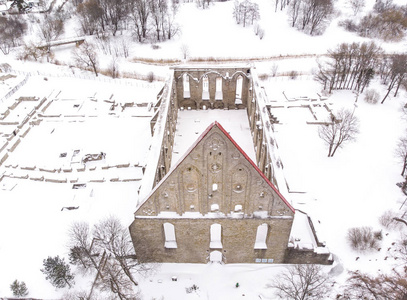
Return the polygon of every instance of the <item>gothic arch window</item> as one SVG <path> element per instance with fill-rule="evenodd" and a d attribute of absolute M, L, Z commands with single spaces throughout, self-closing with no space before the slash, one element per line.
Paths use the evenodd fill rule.
<path fill-rule="evenodd" d="M 221 238 L 221 225 L 219 224 L 212 224 L 210 228 L 210 248 L 215 249 L 220 249 L 224 247 L 222 247 Z"/>
<path fill-rule="evenodd" d="M 210 99 L 209 92 L 209 80 L 207 75 L 206 74 L 203 78 L 203 82 L 202 85 L 203 89 L 202 94 L 202 100 L 208 100 Z"/>
<path fill-rule="evenodd" d="M 222 77 L 217 77 L 216 80 L 216 85 L 215 100 L 223 100 L 222 83 Z"/>
<path fill-rule="evenodd" d="M 243 79 L 242 75 L 240 75 L 237 77 L 236 84 L 236 93 L 235 104 L 242 104 L 242 100 L 243 84 Z"/>
<path fill-rule="evenodd" d="M 266 240 L 268 232 L 268 225 L 264 223 L 264 224 L 259 225 L 257 229 L 256 239 L 255 242 L 254 249 L 267 249 Z"/>
<path fill-rule="evenodd" d="M 178 248 L 177 247 L 177 245 L 175 233 L 175 228 L 173 224 L 169 223 L 164 223 L 163 225 L 164 229 L 165 241 L 164 247 L 170 249 Z"/>
<path fill-rule="evenodd" d="M 187 73 L 184 73 L 183 76 L 183 82 L 184 98 L 189 98 L 191 97 L 190 92 L 190 90 L 189 77 Z"/>

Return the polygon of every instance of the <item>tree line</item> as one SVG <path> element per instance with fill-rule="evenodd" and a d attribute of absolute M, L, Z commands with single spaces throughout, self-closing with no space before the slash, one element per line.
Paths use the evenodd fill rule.
<path fill-rule="evenodd" d="M 382 104 L 386 100 L 390 93 L 394 90 L 394 97 L 396 97 L 400 88 L 405 82 L 407 71 L 407 54 L 403 53 L 386 54 L 380 46 L 373 42 L 366 42 L 362 43 L 342 43 L 332 50 L 328 50 L 328 60 L 318 63 L 319 69 L 316 75 L 316 79 L 320 82 L 329 93 L 337 89 L 344 89 L 353 90 L 362 93 L 369 84 L 375 75 L 379 75 L 383 84 L 387 85 L 387 92 L 381 102 Z"/>
<path fill-rule="evenodd" d="M 139 42 L 154 41 L 163 41 L 173 38 L 179 31 L 179 27 L 174 20 L 178 10 L 179 4 L 175 0 L 170 3 L 164 0 L 88 0 L 81 3 L 76 3 L 76 8 L 81 26 L 82 33 L 85 35 L 91 35 L 95 34 L 99 36 L 109 33 L 115 36 L 120 29 L 130 29 Z"/>
<path fill-rule="evenodd" d="M 313 35 L 317 35 L 322 34 L 334 12 L 334 4 L 332 0 L 275 0 L 275 11 L 279 9 L 282 10 L 287 8 L 287 13 L 289 17 L 290 25 L 308 34 Z"/>
<path fill-rule="evenodd" d="M 372 11 L 370 11 L 358 21 L 354 19 L 347 19 L 339 23 L 347 30 L 356 33 L 363 37 L 376 38 L 391 42 L 392 41 L 399 41 L 405 37 L 407 30 L 407 5 L 394 5 L 392 0 L 377 0 Z M 356 11 L 355 15 L 358 13 L 358 8 L 364 6 L 364 0 L 352 0 Z"/>

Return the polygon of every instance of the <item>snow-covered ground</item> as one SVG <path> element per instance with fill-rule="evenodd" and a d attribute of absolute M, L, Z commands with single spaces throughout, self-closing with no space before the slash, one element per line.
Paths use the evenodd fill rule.
<path fill-rule="evenodd" d="M 148 83 L 131 79 L 114 80 L 72 68 L 72 45 L 54 49 L 55 59 L 67 65 L 16 61 L 16 50 L 8 56 L 0 55 L 0 62 L 11 64 L 17 77 L 0 81 L 0 99 L 22 81 L 27 73 L 31 74 L 27 82 L 11 97 L 0 102 L 0 114 L 21 97 L 38 97 L 36 102 L 22 101 L 5 120 L 20 123 L 34 110 L 34 114 L 11 141 L 8 150 L 20 138 L 19 143 L 0 168 L 0 176 L 7 175 L 0 183 L 0 297 L 11 296 L 9 285 L 16 279 L 26 282 L 31 298 L 60 299 L 66 290 L 55 290 L 40 271 L 45 257 L 59 255 L 67 258 L 67 232 L 72 221 L 85 220 L 92 225 L 108 215 L 116 215 L 128 226 L 135 210 L 143 163 L 151 143 L 148 103 L 154 102 L 163 82 Z M 271 105 L 278 106 L 272 113 L 281 121 L 274 127 L 289 189 L 296 192 L 285 196 L 293 202 L 294 207 L 310 213 L 319 234 L 346 270 L 360 270 L 374 273 L 391 268 L 395 263 L 387 250 L 399 236 L 398 232 L 384 232 L 382 250 L 364 254 L 352 251 L 345 238 L 348 228 L 356 226 L 372 226 L 376 231 L 381 229 L 377 218 L 387 209 L 398 211 L 405 198 L 395 184 L 401 181 L 401 167 L 394 155 L 397 139 L 404 134 L 406 125 L 399 110 L 406 100 L 406 91 L 401 91 L 398 98 L 390 98 L 382 105 L 366 104 L 361 94 L 355 107 L 355 94 L 349 91 L 335 91 L 325 102 L 333 109 L 350 108 L 360 120 L 360 132 L 355 142 L 346 145 L 331 158 L 326 157 L 327 149 L 318 136 L 316 125 L 305 123 L 314 119 L 309 108 L 292 107 L 299 102 L 286 100 L 303 97 L 313 98 L 322 88 L 311 78 L 317 67 L 316 57 L 342 42 L 368 41 L 338 27 L 338 20 L 351 17 L 352 13 L 345 0 L 339 0 L 334 3 L 340 11 L 322 36 L 310 37 L 290 27 L 285 12 L 274 13 L 273 1 L 258 0 L 261 10 L 260 26 L 266 30 L 262 41 L 249 29 L 236 25 L 232 17 L 233 1 L 216 3 L 207 10 L 199 10 L 194 3 L 182 4 L 176 21 L 182 25 L 182 32 L 175 40 L 159 43 L 160 49 L 153 50 L 150 45 L 131 44 L 131 57 L 118 59 L 119 69 L 122 73 L 146 75 L 150 72 L 164 78 L 170 71 L 167 66 L 132 63 L 133 58 L 181 58 L 181 44 L 189 46 L 190 57 L 245 58 L 282 57 L 256 62 L 255 66 L 260 74 L 271 74 L 272 67 L 277 66 L 279 75 L 295 70 L 304 75 L 292 80 L 288 76 L 272 77 L 263 81 Z M 265 288 L 272 277 L 285 267 L 276 265 L 210 265 L 162 264 L 154 273 L 140 279 L 140 289 L 145 299 L 273 299 L 271 290 Z M 89 163 L 85 171 L 77 167 L 84 154 L 106 153 L 105 159 Z M 0 124 L 0 149 L 15 129 L 15 124 Z M 406 51 L 406 39 L 397 43 L 380 43 L 389 53 Z M 317 117 L 324 120 L 327 111 L 310 100 L 302 100 L 301 104 L 312 105 Z M 63 39 L 78 35 L 77 24 L 71 19 Z M 105 69 L 111 62 L 111 56 L 100 53 L 100 65 Z M 77 290 L 89 285 L 88 279 L 77 276 Z M 383 96 L 386 88 L 375 81 L 371 86 Z M 72 189 L 73 183 L 86 183 L 85 189 Z M 185 287 L 199 286 L 198 292 L 186 293 Z M 346 271 L 334 280 L 340 283 L 346 279 Z M 373 6 L 375 0 L 368 0 L 365 11 Z M 39 109 L 35 108 L 45 96 L 47 100 Z M 60 210 L 64 207 L 78 207 L 77 210 Z M 44 120 L 37 125 L 29 123 L 40 119 Z M 32 23 L 31 29 L 34 35 L 37 25 Z M 312 56 L 283 58 L 306 54 Z M 74 150 L 81 150 L 75 157 Z M 178 281 L 170 281 L 175 275 Z"/>
<path fill-rule="evenodd" d="M 255 155 L 253 143 L 248 120 L 247 112 L 244 110 L 231 110 L 227 111 L 219 110 L 206 110 L 192 111 L 185 110 L 178 113 L 177 129 L 177 133 L 175 137 L 172 159 L 172 166 L 174 166 L 178 161 L 188 150 L 191 146 L 191 141 L 196 141 L 212 122 L 218 121 L 222 126 L 253 161 L 255 161 Z"/>

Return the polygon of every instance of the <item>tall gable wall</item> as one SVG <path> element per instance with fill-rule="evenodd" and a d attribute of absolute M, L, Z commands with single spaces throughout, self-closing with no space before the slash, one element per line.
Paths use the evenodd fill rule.
<path fill-rule="evenodd" d="M 248 216 L 258 215 L 264 216 L 293 216 L 293 210 L 241 150 L 227 137 L 222 129 L 215 124 L 199 141 L 166 177 L 162 181 L 136 212 L 135 216 L 156 216 L 161 212 L 176 212 L 179 216 L 187 212 L 198 212 L 204 215 L 213 212 L 218 212 L 227 215 L 241 207 L 242 212 Z"/>

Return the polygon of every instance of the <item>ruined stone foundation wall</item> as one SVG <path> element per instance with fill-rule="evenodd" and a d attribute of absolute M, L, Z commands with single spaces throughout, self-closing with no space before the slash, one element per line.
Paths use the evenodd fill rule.
<path fill-rule="evenodd" d="M 316 264 L 329 265 L 333 264 L 333 259 L 330 253 L 329 252 L 325 253 L 317 253 L 313 250 L 306 250 L 302 249 L 288 248 L 286 254 L 285 263 L 294 264 Z"/>

